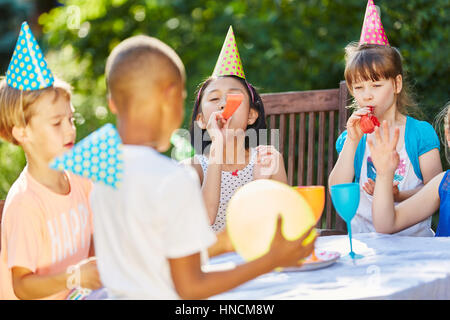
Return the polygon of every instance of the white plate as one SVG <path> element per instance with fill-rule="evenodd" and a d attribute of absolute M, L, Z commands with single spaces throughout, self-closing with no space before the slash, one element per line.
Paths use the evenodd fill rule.
<path fill-rule="evenodd" d="M 230 270 L 235 268 L 236 266 L 237 265 L 233 262 L 227 262 L 223 263 L 215 264 L 210 264 L 201 266 L 202 271 L 205 272 L 213 272 Z"/>
<path fill-rule="evenodd" d="M 319 269 L 327 267 L 335 263 L 340 257 L 340 253 L 338 252 L 332 251 L 316 250 L 315 252 L 317 257 L 319 258 L 319 261 L 311 262 L 307 262 L 302 265 L 303 266 L 297 267 L 290 267 L 284 268 L 280 271 L 284 272 L 288 272 L 307 271 Z"/>

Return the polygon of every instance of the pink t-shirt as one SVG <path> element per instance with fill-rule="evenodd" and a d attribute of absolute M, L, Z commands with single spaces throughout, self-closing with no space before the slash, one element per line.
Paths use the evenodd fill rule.
<path fill-rule="evenodd" d="M 93 228 L 92 215 L 89 203 L 89 196 L 92 186 L 90 181 L 66 172 L 70 185 L 70 194 L 62 195 L 55 193 L 36 181 L 28 172 L 26 167 L 14 183 L 7 196 L 4 208 L 1 229 L 0 274 L 0 299 L 17 299 L 13 290 L 11 268 L 15 266 L 27 268 L 37 275 L 50 275 L 65 272 L 69 266 L 74 265 L 88 257 Z M 64 299 L 70 291 L 65 290 L 44 299 Z"/>

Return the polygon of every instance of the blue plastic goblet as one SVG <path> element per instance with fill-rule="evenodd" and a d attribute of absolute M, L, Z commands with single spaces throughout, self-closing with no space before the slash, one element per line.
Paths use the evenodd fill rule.
<path fill-rule="evenodd" d="M 341 217 L 346 223 L 350 242 L 350 251 L 349 256 L 353 259 L 358 259 L 364 257 L 354 253 L 352 247 L 351 221 L 355 215 L 360 201 L 360 187 L 358 183 L 347 183 L 345 184 L 341 184 L 335 185 L 330 187 L 332 201 L 335 208 L 338 213 Z"/>

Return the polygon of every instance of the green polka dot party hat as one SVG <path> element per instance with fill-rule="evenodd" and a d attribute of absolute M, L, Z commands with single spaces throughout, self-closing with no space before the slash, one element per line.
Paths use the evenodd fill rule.
<path fill-rule="evenodd" d="M 14 52 L 13 53 L 9 66 L 6 73 L 6 82 L 11 87 L 19 90 L 26 91 L 43 89 L 53 85 L 54 78 L 52 73 L 48 67 L 43 54 L 27 22 L 23 22 L 21 28 Z"/>
<path fill-rule="evenodd" d="M 55 158 L 50 164 L 50 168 L 62 171 L 67 170 L 91 180 L 95 183 L 99 182 L 111 187 L 116 188 L 120 187 L 120 183 L 122 179 L 123 169 L 123 145 L 116 129 L 113 124 L 106 124 L 83 139 L 79 142 L 69 151 Z"/>
<path fill-rule="evenodd" d="M 226 37 L 221 50 L 219 57 L 217 61 L 213 72 L 213 76 L 223 76 L 234 75 L 239 77 L 245 80 L 245 76 L 237 46 L 232 26 L 230 26 Z"/>

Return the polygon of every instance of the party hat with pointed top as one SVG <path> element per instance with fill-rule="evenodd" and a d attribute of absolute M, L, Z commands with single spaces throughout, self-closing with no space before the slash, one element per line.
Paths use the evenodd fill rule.
<path fill-rule="evenodd" d="M 360 39 L 359 44 L 375 44 L 389 46 L 389 43 L 376 7 L 373 0 L 368 0 Z"/>
<path fill-rule="evenodd" d="M 100 182 L 105 184 L 114 188 L 118 188 L 122 179 L 123 169 L 123 146 L 119 135 L 113 124 L 107 124 L 86 137 L 74 146 L 71 150 L 56 158 L 50 164 L 50 168 L 58 170 L 68 170 L 76 174 L 90 179 L 94 182 Z"/>
<path fill-rule="evenodd" d="M 6 74 L 6 80 L 8 85 L 13 88 L 26 91 L 33 90 L 37 90 L 52 86 L 54 81 L 54 78 L 52 73 L 48 67 L 43 54 L 34 36 L 33 35 L 27 22 L 23 22 L 21 26 L 21 30 L 8 68 Z"/>
<path fill-rule="evenodd" d="M 232 26 L 230 26 L 226 37 L 221 50 L 220 54 L 213 72 L 213 76 L 219 76 L 234 75 L 239 77 L 245 79 L 245 76 L 241 61 L 238 50 Z"/>

